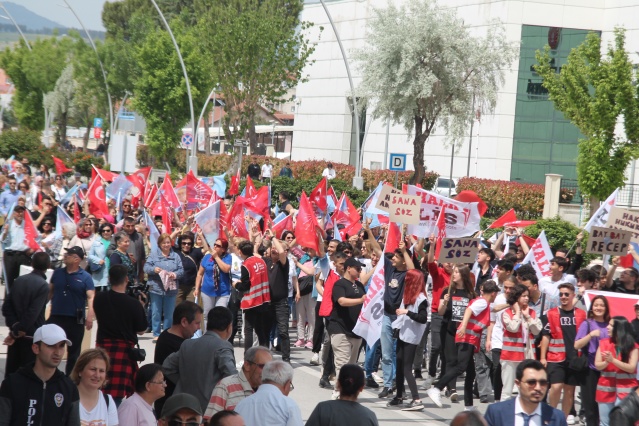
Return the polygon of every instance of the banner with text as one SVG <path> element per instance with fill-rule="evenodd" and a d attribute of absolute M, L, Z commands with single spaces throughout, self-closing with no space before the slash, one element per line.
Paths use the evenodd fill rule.
<path fill-rule="evenodd" d="M 538 237 L 534 244 L 530 248 L 530 250 L 523 261 L 523 263 L 530 263 L 534 268 L 539 279 L 551 275 L 550 266 L 550 261 L 553 257 L 553 255 L 545 235 L 545 229 Z"/>
<path fill-rule="evenodd" d="M 620 230 L 629 231 L 631 234 L 631 241 L 635 243 L 639 243 L 639 212 L 628 210 L 614 206 L 611 209 L 606 227 Z"/>
<path fill-rule="evenodd" d="M 380 260 L 377 265 L 373 274 L 370 280 L 370 285 L 357 322 L 352 331 L 364 339 L 370 347 L 381 337 L 382 323 L 384 312 L 384 295 L 385 289 L 384 266 L 384 261 Z"/>
<path fill-rule="evenodd" d="M 478 238 L 443 238 L 440 253 L 438 260 L 441 263 L 471 263 L 475 262 L 480 243 Z"/>
<path fill-rule="evenodd" d="M 600 227 L 598 226 L 592 226 L 586 249 L 586 253 L 599 254 L 606 254 L 614 256 L 624 256 L 628 253 L 628 248 L 631 237 L 631 233 L 627 231 Z"/>
<path fill-rule="evenodd" d="M 433 234 L 437 235 L 438 232 L 436 224 L 439 214 L 443 206 L 445 206 L 446 237 L 466 237 L 480 230 L 480 221 L 481 217 L 478 210 L 476 202 L 467 203 L 454 200 L 443 196 L 433 192 L 427 191 L 412 185 L 407 185 L 407 194 L 419 196 L 421 200 L 420 213 L 419 215 L 420 223 L 408 226 L 408 234 L 426 238 Z"/>

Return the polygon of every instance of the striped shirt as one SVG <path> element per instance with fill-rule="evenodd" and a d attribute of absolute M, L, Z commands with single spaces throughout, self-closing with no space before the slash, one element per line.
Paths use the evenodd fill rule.
<path fill-rule="evenodd" d="M 221 380 L 214 388 L 203 419 L 207 420 L 218 412 L 226 410 L 233 410 L 240 401 L 253 394 L 254 392 L 244 373 L 243 368 L 237 374 L 229 376 Z"/>

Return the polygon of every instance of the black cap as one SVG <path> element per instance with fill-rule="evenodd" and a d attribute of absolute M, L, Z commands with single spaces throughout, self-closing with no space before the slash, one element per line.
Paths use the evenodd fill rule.
<path fill-rule="evenodd" d="M 84 259 L 85 255 L 85 254 L 84 250 L 80 247 L 79 246 L 75 246 L 73 247 L 64 249 L 66 250 L 67 254 L 76 255 L 80 257 L 80 259 Z"/>
<path fill-rule="evenodd" d="M 361 263 L 354 258 L 350 257 L 352 258 L 349 258 L 345 261 L 344 266 L 345 268 L 352 267 L 360 268 L 365 267 L 365 265 Z"/>
<path fill-rule="evenodd" d="M 166 419 L 182 409 L 188 409 L 200 416 L 202 416 L 202 409 L 198 400 L 195 396 L 185 393 L 172 394 L 165 402 L 161 414 L 161 418 Z"/>

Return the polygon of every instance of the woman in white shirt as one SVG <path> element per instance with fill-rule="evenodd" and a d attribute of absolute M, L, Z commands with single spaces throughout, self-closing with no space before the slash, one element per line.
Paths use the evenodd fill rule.
<path fill-rule="evenodd" d="M 80 400 L 79 408 L 80 412 L 80 421 L 84 424 L 111 426 L 116 426 L 119 424 L 116 404 L 111 396 L 102 392 L 101 389 L 106 381 L 107 373 L 110 367 L 109 357 L 105 350 L 101 348 L 85 350 L 78 359 L 70 376 L 72 380 L 77 386 L 79 392 Z"/>

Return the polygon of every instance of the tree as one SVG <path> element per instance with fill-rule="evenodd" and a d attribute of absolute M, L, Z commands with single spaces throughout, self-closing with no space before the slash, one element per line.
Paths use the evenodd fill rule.
<path fill-rule="evenodd" d="M 43 102 L 45 107 L 53 114 L 54 118 L 57 122 L 56 140 L 58 144 L 62 145 L 66 140 L 68 118 L 73 114 L 73 104 L 76 88 L 76 83 L 73 78 L 73 64 L 68 64 L 56 82 L 55 87 L 53 91 L 45 94 Z"/>
<path fill-rule="evenodd" d="M 562 66 L 559 75 L 551 65 L 551 52 L 549 46 L 536 54 L 538 65 L 534 68 L 543 79 L 543 86 L 547 89 L 556 109 L 562 112 L 583 134 L 584 138 L 579 140 L 577 163 L 578 184 L 582 192 L 590 196 L 591 214 L 595 212 L 599 205 L 599 200 L 604 199 L 617 188 L 624 185 L 624 172 L 630 161 L 638 157 L 639 151 L 639 99 L 637 88 L 633 85 L 632 66 L 625 48 L 625 30 L 617 28 L 614 33 L 614 45 L 609 45 L 606 57 L 602 57 L 599 34 L 589 33 L 584 42 L 570 53 L 566 64 Z M 618 125 L 623 120 L 623 135 Z"/>
<path fill-rule="evenodd" d="M 358 96 L 372 108 L 373 119 L 391 119 L 394 123 L 403 125 L 408 132 L 414 133 L 413 148 L 414 152 L 413 163 L 415 171 L 412 182 L 421 182 L 424 175 L 424 150 L 426 142 L 436 127 L 442 127 L 449 143 L 457 144 L 468 135 L 469 124 L 478 108 L 485 115 L 493 112 L 496 104 L 498 90 L 504 81 L 504 72 L 515 57 L 516 49 L 513 43 L 508 42 L 503 27 L 497 21 L 491 24 L 483 37 L 471 32 L 455 14 L 454 10 L 440 8 L 435 0 L 414 0 L 398 8 L 390 2 L 385 9 L 376 9 L 369 23 L 366 47 L 356 50 L 354 55 L 362 74 L 362 80 L 358 88 Z"/>
<path fill-rule="evenodd" d="M 72 48 L 74 38 L 68 37 L 49 37 L 44 39 L 39 39 L 31 43 L 32 51 L 29 51 L 23 41 L 13 49 L 7 48 L 0 56 L 0 67 L 4 69 L 14 84 L 16 90 L 12 103 L 12 107 L 20 125 L 30 129 L 40 130 L 44 129 L 44 116 L 43 95 L 53 90 L 56 83 L 67 63 L 68 55 Z"/>
<path fill-rule="evenodd" d="M 288 89 L 305 80 L 303 73 L 304 67 L 311 63 L 310 57 L 315 50 L 303 33 L 313 24 L 299 21 L 299 15 L 303 6 L 303 0 L 276 0 L 264 1 L 242 0 L 226 0 L 220 1 L 200 0 L 195 2 L 199 17 L 198 28 L 203 48 L 209 59 L 207 63 L 216 82 L 220 84 L 225 104 L 224 109 L 223 129 L 227 141 L 231 143 L 249 134 L 252 148 L 256 147 L 255 118 L 258 106 L 285 100 Z"/>

